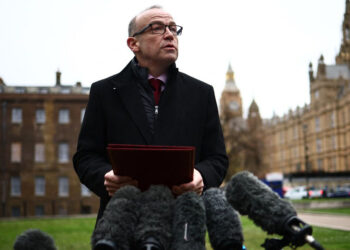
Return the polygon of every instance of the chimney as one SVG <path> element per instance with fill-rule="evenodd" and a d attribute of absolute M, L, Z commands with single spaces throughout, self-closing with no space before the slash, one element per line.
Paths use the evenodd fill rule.
<path fill-rule="evenodd" d="M 56 76 L 56 86 L 60 86 L 61 84 L 61 72 L 58 70 L 57 69 Z"/>

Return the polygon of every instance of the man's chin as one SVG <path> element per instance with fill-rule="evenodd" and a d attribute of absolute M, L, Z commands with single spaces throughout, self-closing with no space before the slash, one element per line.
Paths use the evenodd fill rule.
<path fill-rule="evenodd" d="M 163 62 L 169 65 L 170 65 L 176 61 L 178 56 L 174 54 L 170 55 L 166 55 L 168 56 L 164 57 Z"/>

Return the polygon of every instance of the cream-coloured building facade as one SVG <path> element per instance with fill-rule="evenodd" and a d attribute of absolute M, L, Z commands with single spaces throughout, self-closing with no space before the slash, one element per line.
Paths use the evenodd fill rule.
<path fill-rule="evenodd" d="M 264 160 L 264 164 L 267 168 L 269 172 L 282 172 L 285 174 L 326 175 L 332 175 L 350 173 L 350 5 L 348 0 L 347 0 L 342 29 L 343 31 L 343 38 L 339 53 L 336 57 L 336 65 L 326 65 L 322 54 L 319 59 L 316 71 L 314 73 L 312 64 L 309 65 L 310 95 L 310 104 L 304 106 L 291 111 L 282 117 L 274 117 L 264 122 L 265 143 Z"/>
<path fill-rule="evenodd" d="M 326 65 L 321 54 L 314 72 L 313 64 L 309 64 L 310 104 L 291 110 L 282 117 L 275 116 L 270 119 L 264 119 L 260 132 L 263 139 L 261 157 L 263 162 L 259 165 L 261 178 L 265 173 L 278 172 L 283 173 L 286 178 L 292 181 L 298 180 L 296 184 L 322 186 L 327 185 L 331 187 L 344 184 L 350 184 L 350 1 L 346 0 L 346 8 L 342 28 L 342 43 L 334 65 Z M 246 132 L 251 115 L 244 119 L 242 113 L 242 98 L 234 80 L 234 75 L 230 65 L 226 75 L 226 84 L 220 100 L 220 115 L 225 138 L 228 138 L 234 128 Z M 232 141 L 226 140 L 226 145 L 228 152 L 232 151 Z M 255 105 L 258 113 L 258 105 L 254 101 L 251 106 Z M 235 166 L 239 172 L 241 166 Z"/>

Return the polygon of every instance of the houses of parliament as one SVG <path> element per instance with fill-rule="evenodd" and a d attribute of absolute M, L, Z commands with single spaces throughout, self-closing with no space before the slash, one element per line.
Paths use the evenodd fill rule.
<path fill-rule="evenodd" d="M 269 172 L 279 172 L 290 178 L 298 179 L 300 177 L 316 180 L 315 185 L 335 184 L 327 182 L 334 177 L 338 183 L 350 184 L 350 4 L 347 0 L 342 27 L 342 40 L 339 52 L 336 56 L 334 65 L 326 65 L 321 54 L 316 67 L 309 63 L 309 71 L 310 103 L 302 107 L 291 110 L 282 117 L 273 116 L 273 118 L 261 121 L 257 104 L 253 101 L 249 109 L 247 120 L 242 119 L 242 101 L 239 90 L 234 80 L 233 72 L 230 66 L 227 72 L 226 84 L 221 96 L 220 107 L 220 112 L 223 129 L 226 137 L 234 130 L 240 129 L 246 132 L 252 122 L 259 127 L 260 139 L 262 146 L 259 151 L 260 159 L 256 164 L 254 173 L 261 176 Z M 243 161 L 238 166 L 234 166 L 239 170 L 248 168 Z M 229 152 L 231 148 L 232 140 L 225 140 Z"/>
<path fill-rule="evenodd" d="M 317 66 L 309 65 L 310 97 L 311 102 L 303 107 L 291 111 L 282 117 L 275 117 L 265 120 L 260 117 L 258 104 L 254 101 L 250 104 L 247 118 L 243 118 L 243 103 L 238 86 L 236 83 L 233 69 L 229 66 L 226 76 L 226 82 L 220 101 L 220 116 L 228 155 L 231 161 L 228 176 L 242 170 L 248 170 L 260 177 L 272 172 L 279 172 L 292 182 L 309 180 L 311 185 L 333 185 L 350 182 L 350 2 L 346 0 L 346 8 L 342 28 L 342 41 L 335 65 L 326 65 L 321 54 Z M 80 82 L 70 85 L 61 85 L 61 73 L 56 71 L 56 84 L 52 86 L 9 86 L 0 78 L 0 201 L 0 217 L 62 215 L 96 213 L 99 205 L 97 197 L 81 184 L 73 168 L 71 159 L 75 151 L 77 139 L 88 98 L 89 88 L 82 87 Z"/>

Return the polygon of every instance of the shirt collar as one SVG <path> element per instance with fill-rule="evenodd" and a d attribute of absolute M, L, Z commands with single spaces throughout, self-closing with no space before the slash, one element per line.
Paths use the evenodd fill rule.
<path fill-rule="evenodd" d="M 166 83 L 167 79 L 167 74 L 165 73 L 161 74 L 160 76 L 156 77 L 155 77 L 150 74 L 148 74 L 148 79 L 152 79 L 153 78 L 161 80 L 163 83 Z"/>

